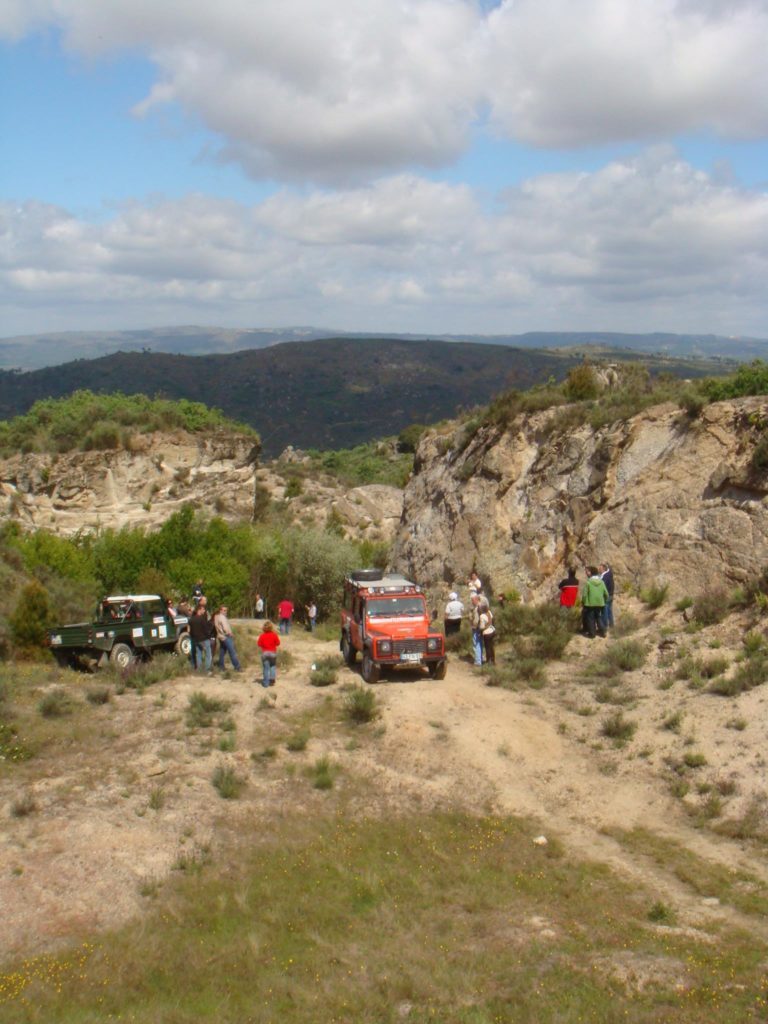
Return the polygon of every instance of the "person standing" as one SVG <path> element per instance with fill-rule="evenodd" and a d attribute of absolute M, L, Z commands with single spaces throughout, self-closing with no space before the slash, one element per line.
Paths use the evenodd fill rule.
<path fill-rule="evenodd" d="M 479 626 L 485 651 L 485 661 L 486 663 L 495 665 L 495 627 L 493 621 L 493 615 L 488 604 L 486 602 L 481 613 L 479 619 Z"/>
<path fill-rule="evenodd" d="M 599 568 L 601 577 L 606 587 L 608 598 L 604 607 L 602 615 L 602 622 L 604 630 L 614 626 L 613 607 L 614 585 L 614 577 L 611 567 L 606 563 L 602 563 Z"/>
<path fill-rule="evenodd" d="M 449 593 L 449 600 L 445 607 L 444 618 L 444 631 L 446 636 L 456 634 L 460 632 L 462 618 L 464 613 L 464 604 L 459 600 L 457 592 L 453 591 Z"/>
<path fill-rule="evenodd" d="M 589 567 L 588 572 L 588 577 L 582 587 L 581 595 L 583 612 L 583 624 L 585 633 L 592 639 L 598 634 L 603 638 L 607 635 L 602 623 L 603 610 L 608 597 L 607 588 L 596 567 Z"/>
<path fill-rule="evenodd" d="M 291 620 L 294 612 L 294 604 L 288 599 L 284 599 L 278 605 L 279 627 L 280 633 L 286 635 L 290 633 Z"/>
<path fill-rule="evenodd" d="M 210 633 L 211 627 L 204 605 L 199 603 L 189 622 L 189 630 L 192 643 L 192 654 L 193 666 L 198 670 L 204 669 L 208 675 L 212 675 L 212 659 Z"/>
<path fill-rule="evenodd" d="M 471 597 L 471 618 L 470 618 L 472 634 L 473 656 L 474 665 L 478 667 L 482 666 L 483 660 L 483 636 L 480 622 L 483 609 L 482 599 L 479 594 L 473 593 Z"/>
<path fill-rule="evenodd" d="M 227 615 L 228 607 L 221 605 L 213 618 L 216 633 L 219 645 L 218 669 L 224 670 L 225 653 L 229 655 L 232 665 L 237 673 L 242 670 L 235 646 L 234 635 Z"/>
<path fill-rule="evenodd" d="M 262 619 L 264 615 L 264 601 L 260 593 L 255 594 L 254 611 L 254 619 Z"/>
<path fill-rule="evenodd" d="M 471 595 L 474 594 L 481 594 L 483 587 L 482 583 L 476 571 L 472 570 L 467 585 Z"/>
<path fill-rule="evenodd" d="M 263 673 L 262 686 L 266 688 L 275 685 L 276 677 L 276 670 L 277 650 L 281 642 L 279 637 L 270 621 L 266 620 L 263 626 L 263 630 L 257 641 L 261 653 Z"/>
<path fill-rule="evenodd" d="M 201 578 L 197 580 L 192 589 L 192 597 L 194 606 L 197 607 L 204 596 L 203 580 Z"/>
<path fill-rule="evenodd" d="M 317 607 L 315 601 L 311 599 L 309 604 L 305 606 L 307 617 L 308 628 L 310 632 L 314 632 L 315 630 L 317 618 Z"/>
<path fill-rule="evenodd" d="M 558 585 L 559 591 L 559 603 L 561 608 L 567 609 L 575 606 L 578 599 L 579 591 L 579 583 L 574 567 L 569 567 L 567 577 L 561 580 Z"/>

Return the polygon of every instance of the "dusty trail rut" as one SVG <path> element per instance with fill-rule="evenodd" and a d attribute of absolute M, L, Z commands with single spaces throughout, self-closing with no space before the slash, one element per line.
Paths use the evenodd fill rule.
<path fill-rule="evenodd" d="M 284 789 L 260 776 L 250 756 L 267 735 L 283 736 L 300 715 L 317 712 L 330 693 L 307 684 L 311 661 L 338 648 L 297 632 L 286 641 L 295 662 L 278 680 L 276 709 L 258 711 L 265 691 L 253 685 L 254 669 L 230 679 L 186 677 L 154 687 L 142 697 L 129 692 L 95 713 L 108 723 L 108 741 L 88 760 L 75 751 L 42 773 L 34 760 L 0 782 L 0 804 L 8 808 L 24 778 L 38 805 L 38 813 L 18 820 L 5 812 L 9 826 L 0 840 L 0 904 L 8 909 L 0 941 L 0 956 L 45 950 L 81 934 L 117 924 L 143 912 L 142 886 L 163 878 L 179 857 L 228 839 L 236 828 L 260 828 L 274 814 L 292 810 Z M 768 927 L 726 905 L 713 905 L 648 858 L 629 852 L 605 831 L 639 826 L 668 837 L 715 864 L 748 871 L 765 882 L 768 874 L 759 854 L 738 844 L 692 828 L 651 767 L 638 759 L 615 775 L 606 775 L 595 753 L 564 730 L 556 690 L 512 692 L 487 686 L 471 666 L 453 658 L 446 680 L 435 682 L 414 672 L 388 679 L 374 688 L 382 710 L 378 737 L 351 750 L 343 734 L 317 731 L 301 758 L 310 761 L 327 752 L 346 773 L 371 777 L 385 807 L 389 810 L 455 806 L 477 812 L 531 816 L 537 831 L 561 840 L 567 854 L 600 861 L 676 907 L 686 927 L 717 920 L 744 926 L 768 941 Z M 234 753 L 197 749 L 184 732 L 183 717 L 190 693 L 197 688 L 231 702 L 239 740 Z M 213 766 L 224 758 L 249 780 L 242 799 L 224 804 L 213 792 L 210 780 Z M 161 785 L 166 796 L 162 809 L 148 810 L 152 789 Z M 343 668 L 338 683 L 360 682 L 357 673 Z"/>

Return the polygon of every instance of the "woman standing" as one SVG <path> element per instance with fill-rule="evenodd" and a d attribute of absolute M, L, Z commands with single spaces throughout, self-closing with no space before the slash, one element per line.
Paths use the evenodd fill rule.
<path fill-rule="evenodd" d="M 487 603 L 481 606 L 482 609 L 479 618 L 479 625 L 485 650 L 485 659 L 486 663 L 495 665 L 495 627 L 493 623 L 493 615 Z"/>
<path fill-rule="evenodd" d="M 262 686 L 266 688 L 275 685 L 276 675 L 276 669 L 277 649 L 280 645 L 280 639 L 270 620 L 264 622 L 263 630 L 258 639 L 257 643 L 261 651 L 263 673 Z"/>

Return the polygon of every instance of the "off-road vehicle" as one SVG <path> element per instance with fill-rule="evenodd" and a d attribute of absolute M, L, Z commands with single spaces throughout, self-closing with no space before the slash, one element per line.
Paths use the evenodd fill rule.
<path fill-rule="evenodd" d="M 110 662 L 120 668 L 126 668 L 138 658 L 148 658 L 156 651 L 173 651 L 189 657 L 192 643 L 188 631 L 188 617 L 171 613 L 164 598 L 159 595 L 138 594 L 105 597 L 98 605 L 93 621 L 60 626 L 48 631 L 48 644 L 59 665 L 95 669 Z"/>
<path fill-rule="evenodd" d="M 347 664 L 353 666 L 360 651 L 362 657 L 362 677 L 369 683 L 377 682 L 383 670 L 388 668 L 425 666 L 433 679 L 443 679 L 446 672 L 445 642 L 443 634 L 433 629 L 422 588 L 400 575 L 386 574 L 374 569 L 363 569 L 349 573 L 344 582 L 340 648 Z"/>

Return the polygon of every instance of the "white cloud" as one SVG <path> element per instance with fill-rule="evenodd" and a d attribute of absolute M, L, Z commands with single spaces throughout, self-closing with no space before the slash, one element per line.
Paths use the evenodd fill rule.
<path fill-rule="evenodd" d="M 652 150 L 635 160 L 610 163 L 596 172 L 541 176 L 507 191 L 494 213 L 483 212 L 469 189 L 400 176 L 341 193 L 280 194 L 252 208 L 200 196 L 121 209 L 106 223 L 85 223 L 54 207 L 34 204 L 1 208 L 0 299 L 9 310 L 6 331 L 34 331 L 45 307 L 60 317 L 70 307 L 77 308 L 77 326 L 124 326 L 193 321 L 224 324 L 311 323 L 354 329 L 449 331 L 515 331 L 535 328 L 711 331 L 768 335 L 768 195 L 717 183 L 665 150 Z"/>
<path fill-rule="evenodd" d="M 30 0 L 6 0 L 0 11 L 0 35 L 16 38 L 44 23 L 60 25 L 69 48 L 88 57 L 126 48 L 145 52 L 157 66 L 158 82 L 135 109 L 142 116 L 167 103 L 179 103 L 221 137 L 220 158 L 239 162 L 252 176 L 348 185 L 417 166 L 429 168 L 448 164 L 467 147 L 471 128 L 485 112 L 498 133 L 535 145 L 563 147 L 630 139 L 652 140 L 704 129 L 735 137 L 761 137 L 768 131 L 768 4 L 763 0 L 505 0 L 495 8 L 469 0 L 217 0 Z"/>

